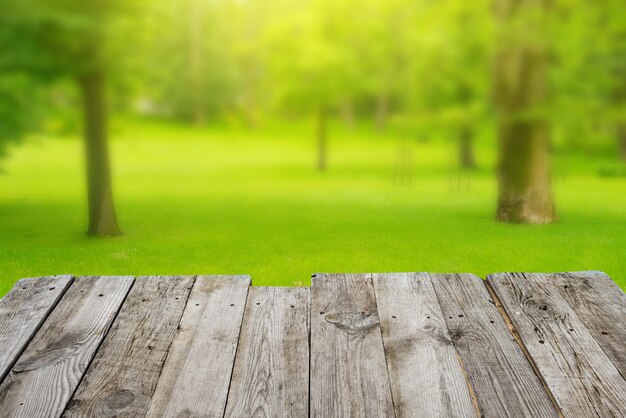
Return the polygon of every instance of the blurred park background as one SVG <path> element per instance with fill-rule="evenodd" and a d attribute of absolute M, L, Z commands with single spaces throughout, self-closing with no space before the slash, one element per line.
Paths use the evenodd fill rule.
<path fill-rule="evenodd" d="M 307 285 L 313 272 L 418 271 L 465 272 L 603 270 L 626 288 L 626 17 L 623 0 L 93 0 L 0 0 L 0 296 L 22 277 L 56 274 L 250 274 L 258 285 Z"/>

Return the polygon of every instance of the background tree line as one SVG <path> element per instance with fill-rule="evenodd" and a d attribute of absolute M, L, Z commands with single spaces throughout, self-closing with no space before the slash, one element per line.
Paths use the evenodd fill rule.
<path fill-rule="evenodd" d="M 557 0 L 445 0 L 434 2 L 419 0 L 309 0 L 298 2 L 286 0 L 111 0 L 86 3 L 78 0 L 0 0 L 0 151 L 35 129 L 49 129 L 53 119 L 57 130 L 84 127 L 91 235 L 119 235 L 112 195 L 107 146 L 107 115 L 111 112 L 138 114 L 199 125 L 237 121 L 253 129 L 275 118 L 314 119 L 318 170 L 328 170 L 329 119 L 340 120 L 348 126 L 365 122 L 381 132 L 408 119 L 412 136 L 435 129 L 445 129 L 458 143 L 458 165 L 470 170 L 480 163 L 473 154 L 473 140 L 486 125 L 497 132 L 499 153 L 499 191 L 497 219 L 507 222 L 542 223 L 557 219 L 551 188 L 550 150 L 567 148 L 589 153 L 612 149 L 616 158 L 626 162 L 626 19 L 621 1 Z"/>

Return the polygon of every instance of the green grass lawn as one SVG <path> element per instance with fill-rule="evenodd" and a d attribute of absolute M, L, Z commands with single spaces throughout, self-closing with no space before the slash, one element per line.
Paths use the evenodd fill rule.
<path fill-rule="evenodd" d="M 315 172 L 315 147 L 306 128 L 254 132 L 225 128 L 201 129 L 133 122 L 116 128 L 112 148 L 116 198 L 123 237 L 108 239 L 87 238 L 82 148 L 79 139 L 34 137 L 12 151 L 12 156 L 2 163 L 5 175 L 0 176 L 0 295 L 6 293 L 18 278 L 67 273 L 78 275 L 250 274 L 255 285 L 308 285 L 313 272 L 378 272 L 405 271 L 472 272 L 481 276 L 498 271 L 550 271 L 603 270 L 626 288 L 626 178 L 599 178 L 597 161 L 564 156 L 557 159 L 555 185 L 560 221 L 554 225 L 534 226 L 507 225 L 494 222 L 496 183 L 493 173 L 493 152 L 485 141 L 477 149 L 481 170 L 463 178 L 460 188 L 452 168 L 453 144 L 443 140 L 426 142 L 401 140 L 390 134 L 383 137 L 340 131 L 330 136 L 329 171 L 322 173 Z M 411 184 L 393 184 L 394 163 L 400 146 L 412 148 L 414 171 Z"/>

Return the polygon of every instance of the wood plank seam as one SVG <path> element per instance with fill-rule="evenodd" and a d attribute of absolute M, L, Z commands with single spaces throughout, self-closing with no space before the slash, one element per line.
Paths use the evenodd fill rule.
<path fill-rule="evenodd" d="M 484 285 L 484 281 L 472 274 L 428 274 L 435 289 L 436 300 L 440 306 L 454 347 L 461 358 L 477 398 L 481 414 L 488 416 L 546 416 L 557 418 L 558 414 L 528 361 L 512 336 L 502 316 Z M 469 408 L 473 408 L 468 388 L 463 385 L 468 394 Z M 458 379 L 465 378 L 460 370 Z"/>
<path fill-rule="evenodd" d="M 547 383 L 540 372 L 538 367 L 535 361 L 532 357 L 523 343 L 511 319 L 491 285 L 485 279 L 484 283 L 493 300 L 495 305 L 498 309 L 514 339 L 531 366 L 535 374 L 541 383 L 549 398 L 554 406 L 560 417 L 564 418 L 564 415 L 554 395 L 547 385 Z"/>
<path fill-rule="evenodd" d="M 462 372 L 466 383 L 472 404 L 478 417 L 482 417 L 481 411 L 477 395 L 468 375 L 467 369 L 461 355 L 458 350 L 456 343 L 453 338 L 451 342 L 453 347 Z M 435 290 L 434 294 L 438 304 L 441 308 L 442 305 L 439 295 Z M 451 331 L 446 321 L 446 327 L 450 334 Z"/>
<path fill-rule="evenodd" d="M 382 340 L 371 333 L 381 332 L 371 274 L 328 274 L 317 274 L 312 282 L 311 297 L 311 416 L 394 416 L 391 391 Z"/>
<path fill-rule="evenodd" d="M 83 373 L 80 377 L 74 389 L 68 399 L 63 409 L 65 411 L 81 384 L 83 380 L 87 374 L 91 365 L 104 341 L 109 331 L 115 322 L 128 296 L 135 283 L 135 276 L 133 275 L 131 284 L 128 288 L 126 293 L 119 306 L 112 318 L 109 322 L 107 327 L 103 330 L 103 336 L 96 348 Z"/>
<path fill-rule="evenodd" d="M 574 282 L 565 283 L 561 280 L 569 278 L 550 273 L 500 273 L 488 275 L 488 280 L 515 324 L 523 343 L 534 358 L 543 376 L 566 415 L 575 416 L 623 416 L 626 409 L 626 382 L 606 353 L 597 337 L 609 334 L 600 333 L 594 316 L 569 296 L 574 296 L 565 284 L 577 285 L 584 284 L 579 293 L 582 298 L 594 297 L 600 289 L 582 277 L 573 275 Z M 619 331 L 624 310 L 622 291 L 618 294 L 621 314 L 613 317 L 614 327 Z M 604 289 L 607 293 L 601 295 L 598 306 L 611 305 L 608 290 Z M 623 347 L 623 339 L 616 348 L 618 357 Z M 606 324 L 601 319 L 601 329 L 606 330 Z"/>
<path fill-rule="evenodd" d="M 240 325 L 239 332 L 237 338 L 237 342 L 233 359 L 231 367 L 230 376 L 228 385 L 226 398 L 224 404 L 224 410 L 222 416 L 226 415 L 227 407 L 230 395 L 230 391 L 232 383 L 233 377 L 234 366 L 237 361 L 237 356 L 239 349 L 239 342 L 241 338 L 242 328 Z M 247 306 L 250 296 L 250 291 L 246 292 L 246 297 L 244 303 L 244 313 L 242 314 L 241 323 L 243 323 L 245 316 L 245 307 Z M 252 286 L 251 280 L 249 287 Z"/>
<path fill-rule="evenodd" d="M 131 276 L 112 277 L 108 276 L 83 276 L 75 279 L 61 301 L 52 312 L 13 368 L 10 376 L 4 380 L 0 389 L 0 395 L 3 411 L 8 416 L 41 417 L 57 417 L 62 414 L 86 370 L 90 365 L 101 342 L 105 337 L 134 280 Z"/>
<path fill-rule="evenodd" d="M 579 278 L 587 276 L 590 274 L 602 276 L 613 282 L 611 278 L 605 273 L 601 271 L 580 271 L 576 272 L 556 273 L 551 274 L 559 278 L 564 277 L 570 277 Z M 607 352 L 608 347 L 598 341 L 598 336 L 592 334 L 598 343 L 601 350 L 616 368 L 623 379 L 626 381 L 626 371 L 623 366 L 617 363 L 615 358 L 608 350 Z M 572 305 L 572 301 L 569 297 L 565 297 L 566 302 L 576 311 L 577 307 Z M 626 298 L 626 294 L 624 294 L 623 290 L 617 287 L 618 292 Z M 589 332 L 593 331 L 588 326 Z M 566 284 L 565 288 L 569 287 Z M 599 280 L 598 278 L 593 280 Z"/>
<path fill-rule="evenodd" d="M 179 331 L 181 327 L 181 323 L 189 302 L 191 294 L 192 293 L 196 283 L 197 275 L 193 276 L 193 281 L 192 285 L 187 294 L 187 299 L 186 297 L 185 303 L 177 325 L 177 331 Z M 171 347 L 175 339 L 176 338 L 172 338 L 168 347 L 166 355 L 165 355 L 156 381 L 159 382 L 162 374 L 164 370 L 165 365 L 169 356 Z M 154 389 L 156 391 L 156 385 Z M 154 395 L 154 390 L 153 393 Z"/>
<path fill-rule="evenodd" d="M 385 353 L 384 357 L 385 363 L 385 367 L 387 371 L 387 379 L 389 386 L 390 390 L 392 391 L 391 396 L 391 400 L 392 408 L 395 418 L 396 414 L 396 402 L 393 395 L 392 384 L 390 377 L 390 368 L 388 360 L 387 350 L 385 346 L 384 341 L 383 335 L 381 329 L 380 335 L 381 343 L 383 347 Z M 374 299 L 376 306 L 376 311 L 380 319 L 381 317 L 381 313 L 379 310 L 378 297 L 376 293 L 376 286 L 373 285 L 374 281 L 374 274 L 370 274 L 369 278 L 372 282 L 372 290 L 374 295 Z"/>
<path fill-rule="evenodd" d="M 250 280 L 249 276 L 216 276 L 198 275 L 180 324 L 180 328 L 171 346 L 148 410 L 148 416 L 203 416 L 220 417 L 224 416 L 229 387 Z"/>
<path fill-rule="evenodd" d="M 308 405 L 308 417 L 311 418 L 311 368 L 312 364 L 311 359 L 312 359 L 311 350 L 311 344 L 312 318 L 313 314 L 312 299 L 312 293 L 310 290 L 309 295 L 309 325 L 308 336 L 309 354 L 308 377 L 309 390 Z M 311 274 L 311 282 L 316 277 L 318 273 Z"/>
<path fill-rule="evenodd" d="M 69 274 L 70 278 L 62 290 L 60 295 L 57 299 L 49 308 L 44 317 L 30 335 L 21 348 L 16 354 L 14 359 L 7 367 L 5 372 L 0 375 L 0 385 L 6 377 L 10 372 L 30 343 L 46 321 L 52 312 L 63 298 L 63 297 L 74 280 L 75 276 Z M 19 281 L 15 284 L 19 284 Z M 27 279 L 21 279 L 24 280 L 29 280 Z"/>

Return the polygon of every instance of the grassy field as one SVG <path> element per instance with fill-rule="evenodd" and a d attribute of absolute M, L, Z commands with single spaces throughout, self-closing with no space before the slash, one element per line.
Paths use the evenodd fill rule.
<path fill-rule="evenodd" d="M 380 138 L 366 133 L 339 131 L 330 136 L 329 171 L 316 173 L 314 149 L 307 127 L 259 132 L 224 128 L 200 129 L 133 122 L 116 127 L 112 148 L 116 198 L 123 237 L 108 239 L 87 238 L 82 148 L 79 139 L 34 137 L 12 151 L 11 157 L 2 163 L 5 174 L 0 176 L 0 295 L 5 294 L 19 277 L 67 273 L 96 275 L 113 274 L 250 274 L 255 285 L 307 285 L 313 272 L 433 271 L 438 272 L 472 272 L 484 277 L 488 272 L 521 271 L 603 270 L 626 288 L 626 178 L 601 178 L 596 174 L 600 162 L 567 155 L 557 158 L 555 185 L 560 221 L 550 226 L 501 225 L 493 220 L 496 190 L 492 148 L 484 140 L 477 150 L 481 169 L 460 179 L 453 168 L 453 144 L 442 139 L 429 142 L 402 140 L 390 134 Z M 394 167 L 399 149 L 412 150 L 413 174 L 411 184 L 394 184 Z"/>

